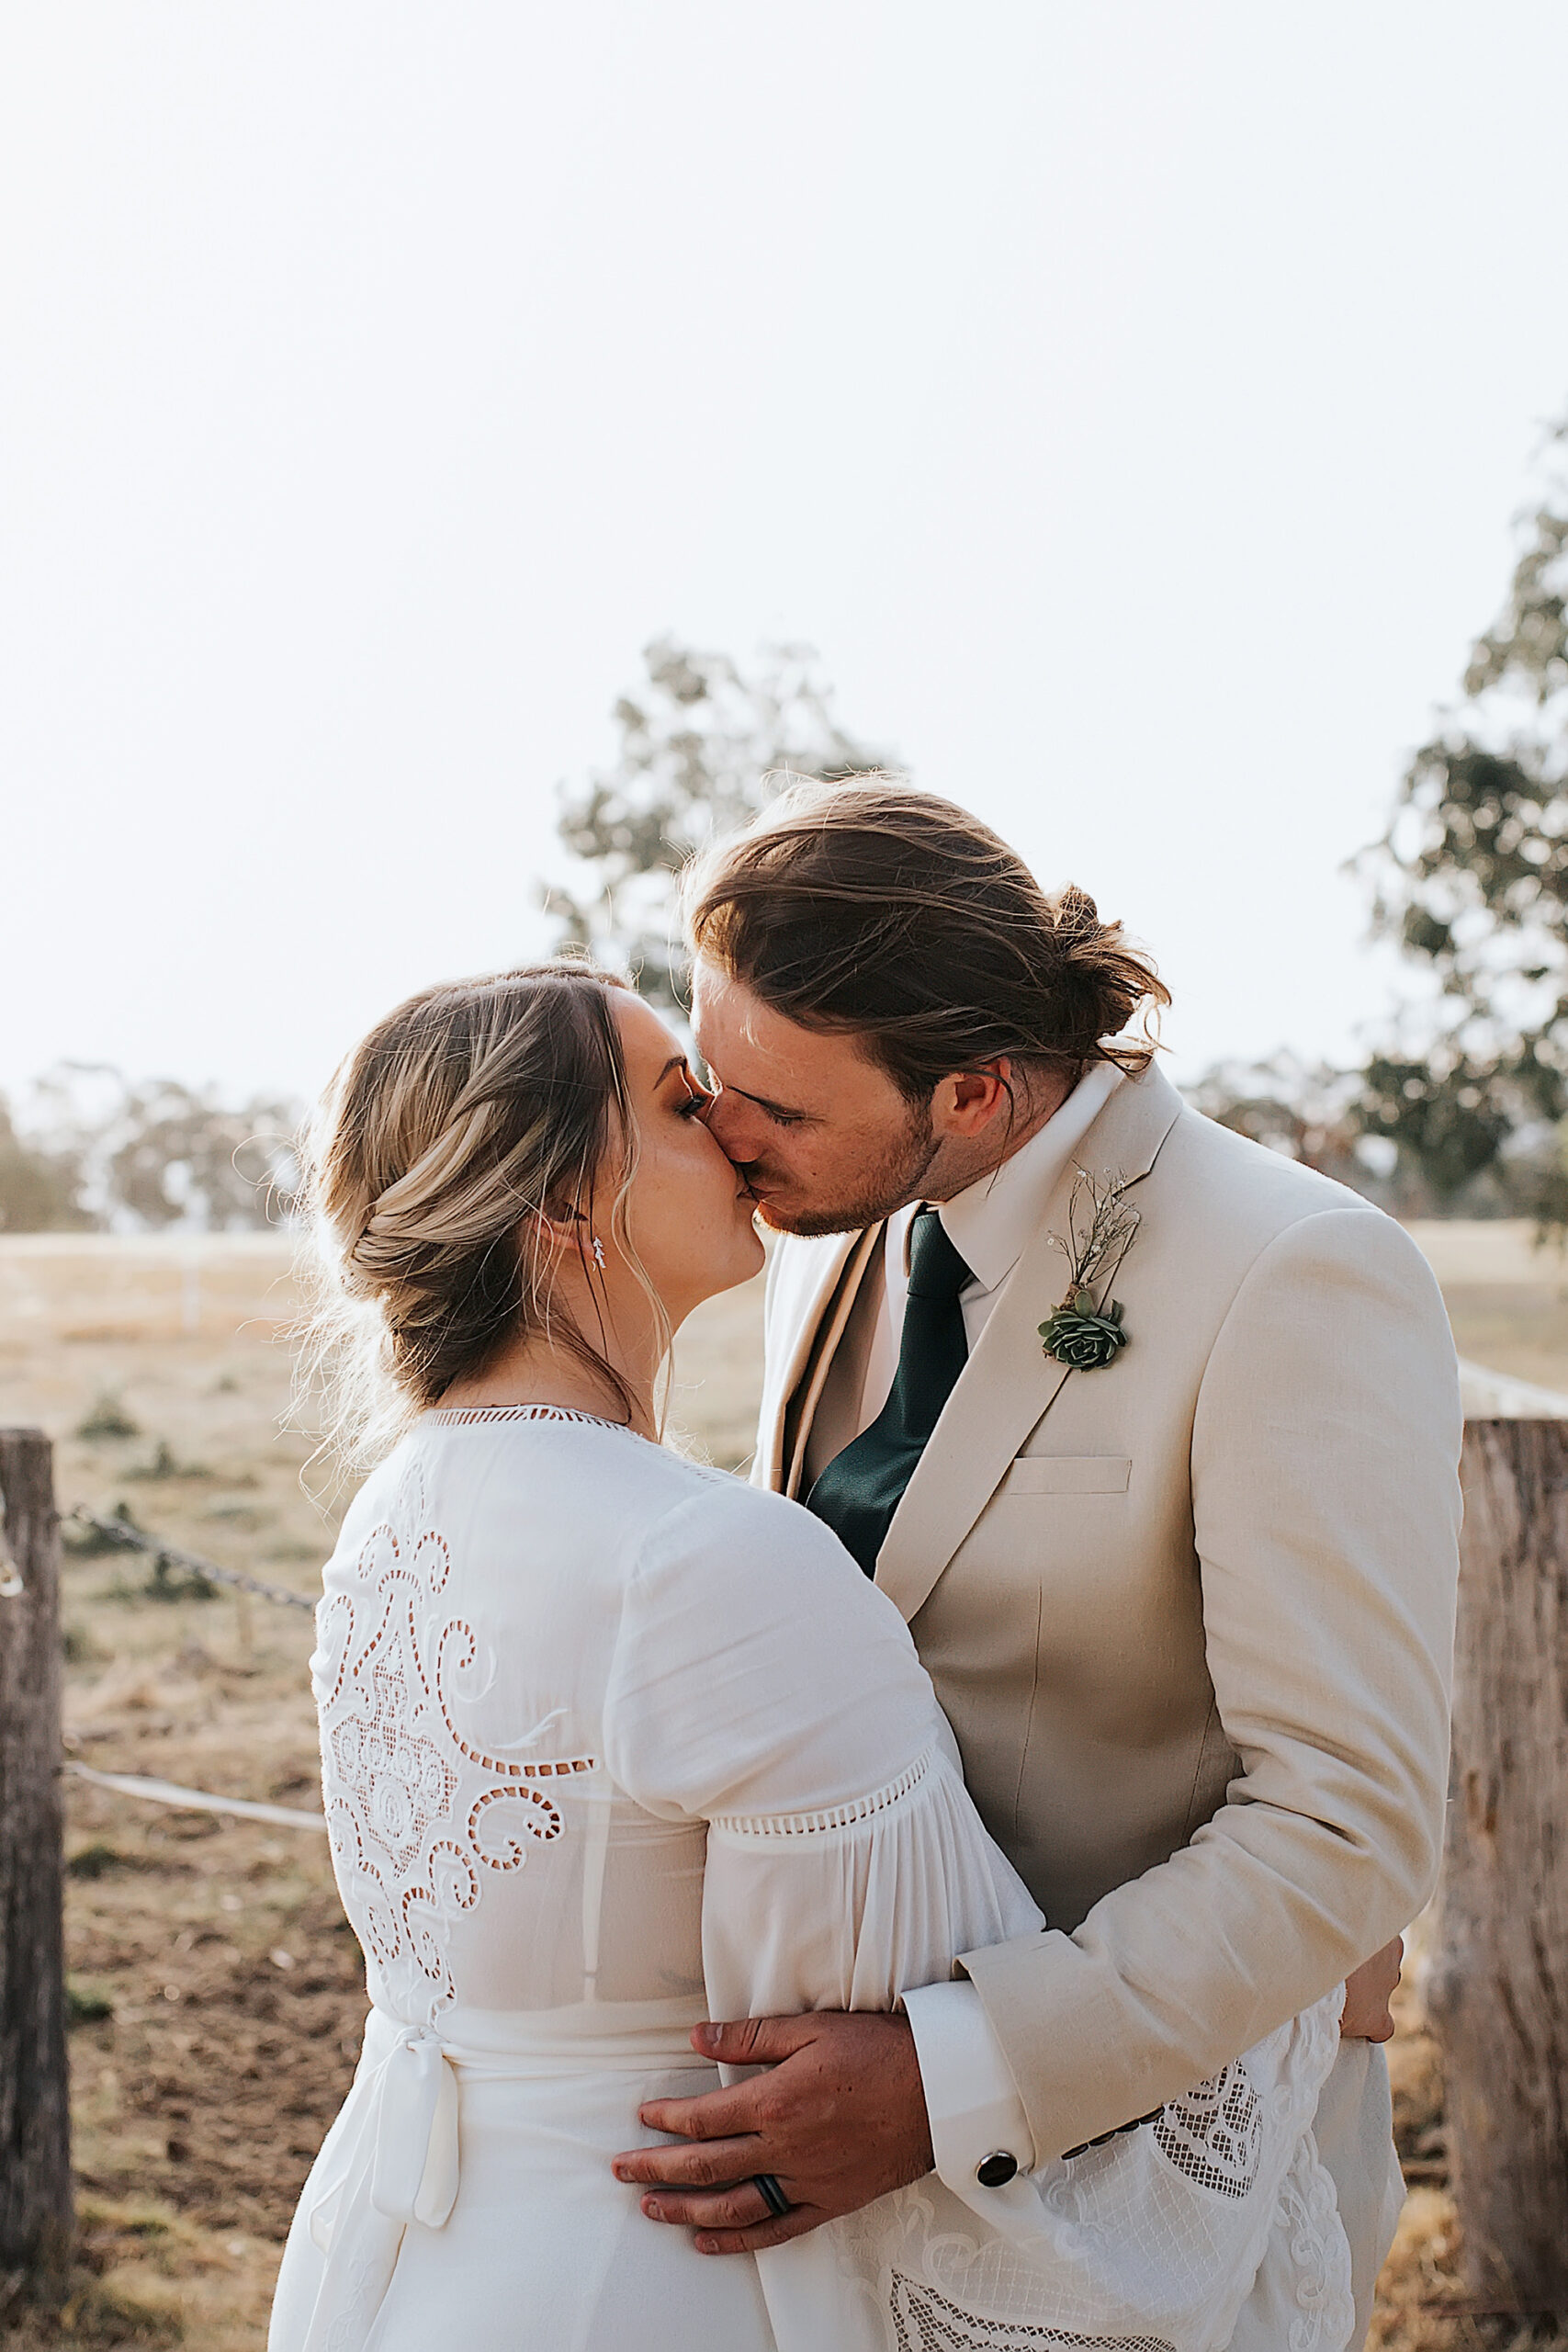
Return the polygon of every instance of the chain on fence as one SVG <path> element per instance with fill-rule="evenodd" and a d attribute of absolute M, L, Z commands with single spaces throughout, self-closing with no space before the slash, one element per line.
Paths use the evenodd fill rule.
<path fill-rule="evenodd" d="M 192 1578 L 250 1594 L 274 1604 L 313 1611 L 315 1601 L 289 1589 L 213 1563 L 141 1530 L 119 1518 L 101 1516 L 77 1505 L 66 1517 L 66 1523 L 78 1525 L 119 1547 L 153 1556 L 156 1570 L 176 1566 Z"/>

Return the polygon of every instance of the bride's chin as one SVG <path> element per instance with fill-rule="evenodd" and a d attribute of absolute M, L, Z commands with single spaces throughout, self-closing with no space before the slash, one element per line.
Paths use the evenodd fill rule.
<path fill-rule="evenodd" d="M 716 1250 L 702 1267 L 694 1288 L 698 1294 L 692 1304 L 699 1304 L 746 1283 L 762 1268 L 766 1254 L 764 1245 L 754 1226 L 750 1225 L 736 1235 L 734 1247 L 721 1252 Z"/>
<path fill-rule="evenodd" d="M 750 1280 L 765 1262 L 766 1250 L 753 1216 L 749 1216 L 743 1229 L 738 1236 L 733 1259 L 734 1271 L 728 1274 L 722 1286 L 728 1288 Z"/>

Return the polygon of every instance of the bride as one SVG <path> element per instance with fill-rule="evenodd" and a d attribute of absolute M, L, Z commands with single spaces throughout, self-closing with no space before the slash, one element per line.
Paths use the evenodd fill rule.
<path fill-rule="evenodd" d="M 643 2101 L 715 2087 L 689 2037 L 704 2018 L 895 2006 L 903 1989 L 949 1976 L 953 1953 L 1039 1929 L 1043 1917 L 971 1808 L 948 1729 L 901 1619 L 814 1517 L 663 1446 L 655 1400 L 672 1331 L 702 1300 L 749 1278 L 762 1261 L 749 1194 L 703 1123 L 705 1096 L 662 1022 L 626 989 L 579 964 L 552 964 L 425 991 L 383 1020 L 341 1069 L 312 1139 L 310 1182 L 328 1269 L 310 1354 L 335 1383 L 343 1426 L 378 1464 L 350 1509 L 326 1574 L 313 1668 L 334 1870 L 365 1958 L 370 2007 L 356 2078 L 304 2188 L 276 2290 L 270 2352 L 956 2352 L 965 2346 L 1218 2352 L 1259 2268 L 1278 2267 L 1290 2343 L 1341 2352 L 1352 2330 L 1346 2252 L 1309 2127 L 1338 2038 L 1338 1996 L 1318 2005 L 1158 2120 L 997 2190 L 921 2181 L 761 2256 L 705 2259 L 684 2232 L 654 2226 L 610 2169 Z"/>

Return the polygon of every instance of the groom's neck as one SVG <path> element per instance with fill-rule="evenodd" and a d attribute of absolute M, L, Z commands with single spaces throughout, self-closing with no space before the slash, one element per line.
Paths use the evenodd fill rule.
<path fill-rule="evenodd" d="M 1012 1104 L 1003 1103 L 982 1135 L 965 1138 L 947 1137 L 942 1141 L 923 1174 L 917 1198 L 938 1204 L 947 1202 L 992 1173 L 1037 1136 L 1066 1101 L 1081 1074 L 1043 1071 L 1028 1075 L 1021 1084 L 1015 1080 Z"/>

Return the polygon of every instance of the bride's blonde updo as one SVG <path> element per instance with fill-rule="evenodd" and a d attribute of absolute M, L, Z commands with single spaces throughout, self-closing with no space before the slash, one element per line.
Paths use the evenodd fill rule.
<path fill-rule="evenodd" d="M 336 1072 L 306 1139 L 305 1188 L 315 1243 L 314 1299 L 300 1332 L 302 1381 L 324 1395 L 327 1443 L 349 1462 L 377 1457 L 419 1411 L 435 1403 L 455 1382 L 479 1374 L 509 1342 L 536 1331 L 598 1370 L 629 1413 L 625 1385 L 552 1296 L 533 1212 L 576 1218 L 580 1259 L 593 1280 L 586 1207 L 599 1178 L 600 1216 L 620 1240 L 636 1136 L 610 991 L 625 984 L 579 962 L 560 960 L 435 987 L 411 998 L 376 1025 Z"/>

